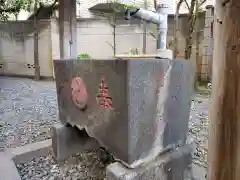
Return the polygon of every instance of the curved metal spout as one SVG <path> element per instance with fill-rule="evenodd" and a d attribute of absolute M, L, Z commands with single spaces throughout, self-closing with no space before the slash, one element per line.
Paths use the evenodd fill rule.
<path fill-rule="evenodd" d="M 126 9 L 125 12 L 125 19 L 128 20 L 132 19 L 132 18 L 144 20 L 148 22 L 150 22 L 157 25 L 157 49 L 164 50 L 166 49 L 167 33 L 168 26 L 167 23 L 167 15 L 168 17 L 166 10 L 169 8 L 165 5 L 167 4 L 163 4 L 159 5 L 156 12 L 151 11 L 140 8 L 136 8 Z"/>
<path fill-rule="evenodd" d="M 157 24 L 159 25 L 164 19 L 164 18 L 161 14 L 151 11 L 140 8 L 136 8 L 132 9 L 126 9 L 125 14 L 125 19 L 128 20 L 132 19 L 133 18 L 144 20 L 148 22 L 155 23 L 153 24 Z"/>

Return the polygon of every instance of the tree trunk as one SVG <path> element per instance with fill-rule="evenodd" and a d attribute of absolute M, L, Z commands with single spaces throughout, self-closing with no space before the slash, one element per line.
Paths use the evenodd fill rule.
<path fill-rule="evenodd" d="M 17 22 L 18 18 L 18 13 L 14 13 L 15 19 Z"/>
<path fill-rule="evenodd" d="M 223 5 L 222 1 L 216 1 L 215 10 L 214 42 L 213 65 L 213 78 L 212 101 L 210 115 L 209 138 L 208 161 L 208 180 L 239 180 L 240 178 L 240 123 L 240 78 L 239 74 L 240 70 L 240 18 L 239 14 L 240 8 L 240 0 L 230 0 L 227 4 Z"/>
<path fill-rule="evenodd" d="M 201 32 L 199 19 L 200 19 L 199 15 L 198 0 L 196 2 L 196 9 L 195 13 L 196 17 L 195 25 L 196 29 L 195 27 L 196 37 L 196 53 L 195 66 L 196 72 L 195 70 L 194 86 L 195 90 L 197 90 L 198 82 L 198 77 L 200 70 L 200 53 L 199 55 L 200 47 L 199 49 L 200 42 L 200 38 Z"/>
<path fill-rule="evenodd" d="M 179 30 L 180 32 L 179 27 L 179 12 L 181 5 L 182 4 L 184 0 L 180 0 L 177 4 L 177 6 L 174 18 L 175 22 L 174 33 L 174 44 L 173 53 L 173 57 L 176 58 L 178 54 L 178 44 Z"/>
<path fill-rule="evenodd" d="M 200 32 L 196 32 L 196 52 L 195 67 L 195 73 L 194 84 L 195 90 L 197 90 L 198 80 L 198 78 L 200 70 L 200 61 L 199 48 L 200 50 L 199 45 L 200 41 L 199 36 L 200 38 Z"/>
<path fill-rule="evenodd" d="M 185 53 L 184 58 L 186 59 L 190 59 L 192 51 L 193 37 L 194 28 L 196 19 L 196 17 L 194 13 L 196 2 L 198 0 L 191 0 L 190 11 L 189 9 L 188 25 L 188 33 L 187 33 L 188 35 L 186 39 L 185 48 Z"/>
<path fill-rule="evenodd" d="M 116 15 L 114 15 L 113 18 L 113 26 L 112 24 L 113 30 L 113 48 L 114 58 L 116 55 Z"/>
<path fill-rule="evenodd" d="M 143 21 L 143 46 L 142 53 L 145 54 L 146 54 L 146 50 L 147 36 L 147 22 L 145 21 Z M 147 0 L 144 0 L 144 8 L 147 9 Z"/>
<path fill-rule="evenodd" d="M 36 13 L 35 13 L 34 20 L 34 30 L 35 28 L 34 35 L 34 59 L 35 75 L 35 80 L 40 80 L 40 71 L 39 60 L 38 45 L 38 21 L 36 15 Z M 34 10 L 35 11 L 33 12 L 37 12 L 37 0 L 35 0 Z"/>
<path fill-rule="evenodd" d="M 157 9 L 157 0 L 153 0 L 154 4 L 154 7 L 156 11 Z"/>

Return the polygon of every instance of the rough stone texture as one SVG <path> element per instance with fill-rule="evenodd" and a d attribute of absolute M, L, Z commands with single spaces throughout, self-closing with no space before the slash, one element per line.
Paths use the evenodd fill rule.
<path fill-rule="evenodd" d="M 109 165 L 107 168 L 106 177 L 107 180 L 186 180 L 190 178 L 191 176 L 191 170 L 189 167 L 191 163 L 191 155 L 192 147 L 189 145 L 184 146 L 186 147 L 182 147 L 172 152 L 168 152 L 161 156 L 157 159 L 149 164 L 146 164 L 145 166 L 134 169 L 129 169 L 125 167 L 121 164 L 117 162 Z"/>
<path fill-rule="evenodd" d="M 21 180 L 21 178 L 15 165 L 11 158 L 12 157 L 10 157 L 6 154 L 2 152 L 0 152 L 0 180 Z"/>
<path fill-rule="evenodd" d="M 52 144 L 51 140 L 46 140 L 44 141 L 38 142 L 30 144 L 23 146 L 18 147 L 9 149 L 10 152 L 12 156 L 12 158 L 15 164 L 24 163 L 25 163 L 33 159 L 34 158 L 42 156 L 47 156 L 51 151 Z"/>
<path fill-rule="evenodd" d="M 46 139 L 51 138 L 50 131 L 50 127 L 58 122 L 58 112 L 56 92 L 55 87 L 55 83 L 52 81 L 41 81 L 37 82 L 30 79 L 22 78 L 14 78 L 0 77 L 0 151 L 2 151 L 6 148 L 13 148 L 18 146 L 22 146 L 28 144 L 41 141 Z"/>
<path fill-rule="evenodd" d="M 59 122 L 57 116 L 58 116 L 57 99 L 55 87 L 55 83 L 52 81 L 41 81 L 37 82 L 30 79 L 20 78 L 14 78 L 0 77 L 0 151 L 5 147 L 9 147 L 13 148 L 17 146 L 31 143 L 41 141 L 47 138 L 51 138 L 50 131 L 50 127 L 54 124 Z M 197 147 L 194 152 L 193 161 L 197 168 L 195 179 L 198 180 L 205 180 L 204 176 L 206 171 L 207 163 L 207 156 L 208 118 L 208 107 L 211 100 L 208 98 L 201 98 L 197 97 L 192 101 L 192 105 L 190 115 L 188 139 L 196 143 Z M 50 173 L 52 158 L 42 157 L 28 162 L 21 166 L 23 170 L 20 176 L 24 179 L 31 180 L 43 179 L 39 178 L 43 172 L 44 173 L 43 169 L 49 172 L 49 173 L 46 179 L 50 179 L 55 177 L 55 175 Z M 80 166 L 80 162 L 85 161 L 83 166 L 81 164 L 81 172 L 76 170 L 68 174 L 68 170 L 64 171 L 66 176 L 71 177 L 70 175 L 77 176 L 80 172 L 82 179 L 90 179 L 87 177 L 92 177 L 92 165 L 86 166 L 86 164 L 91 164 L 95 159 L 96 153 L 85 153 L 78 155 L 81 157 L 77 164 Z M 65 167 L 69 169 L 72 165 L 68 163 Z M 98 170 L 104 171 L 104 169 L 98 168 Z"/>
<path fill-rule="evenodd" d="M 54 61 L 60 118 L 70 123 L 81 127 L 85 127 L 89 135 L 95 138 L 117 158 L 121 159 L 131 166 L 136 165 L 136 161 L 146 159 L 150 156 L 154 158 L 153 156 L 165 148 L 174 144 L 184 144 L 186 141 L 192 89 L 193 71 L 191 61 L 148 58 L 130 59 L 120 60 L 95 60 L 81 61 L 74 59 L 63 60 L 63 59 Z M 83 79 L 88 91 L 88 97 L 87 108 L 83 111 L 76 107 L 72 98 L 72 94 L 73 88 L 71 88 L 72 78 L 79 77 Z M 112 100 L 113 108 L 102 108 L 96 101 L 102 78 L 105 80 L 107 90 L 104 94 L 108 94 Z"/>
<path fill-rule="evenodd" d="M 60 124 L 57 124 L 51 128 L 52 136 L 52 145 L 53 153 L 56 159 L 59 161 L 65 160 L 68 157 L 86 150 L 92 150 L 98 148 L 99 146 L 98 142 L 94 139 L 89 137 L 85 131 L 80 131 L 78 128 L 69 126 L 68 127 Z"/>

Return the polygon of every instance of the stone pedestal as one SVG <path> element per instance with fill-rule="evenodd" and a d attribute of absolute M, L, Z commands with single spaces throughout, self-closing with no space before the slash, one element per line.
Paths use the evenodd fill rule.
<path fill-rule="evenodd" d="M 168 49 L 158 49 L 157 52 L 157 56 L 162 57 L 160 58 L 164 58 L 173 59 L 173 54 L 172 50 Z"/>
<path fill-rule="evenodd" d="M 51 128 L 52 138 L 52 145 L 53 155 L 55 156 L 56 160 L 60 161 L 64 160 L 70 156 L 81 152 L 87 150 L 91 150 L 99 148 L 98 142 L 94 139 L 88 136 L 86 132 L 85 131 L 81 131 L 75 127 L 67 127 L 60 124 L 57 124 Z"/>
<path fill-rule="evenodd" d="M 192 145 L 187 145 L 177 149 L 167 152 L 161 155 L 156 159 L 150 163 L 133 169 L 130 169 L 126 167 L 120 163 L 117 162 L 112 164 L 107 167 L 106 179 L 109 180 L 189 180 L 192 178 L 191 167 L 191 160 L 192 162 L 191 153 L 193 148 Z"/>
<path fill-rule="evenodd" d="M 137 166 L 143 162 L 150 161 L 156 157 L 163 149 L 173 145 L 182 145 L 186 142 L 191 101 L 193 76 L 194 72 L 193 67 L 190 61 L 182 60 L 155 58 L 140 58 L 136 59 L 126 58 L 127 59 L 90 60 L 84 61 L 64 59 L 54 61 L 59 110 L 59 117 L 61 121 L 81 128 L 85 128 L 89 136 L 93 137 L 116 158 L 120 159 L 132 167 Z M 77 105 L 77 101 L 84 105 L 83 108 Z M 84 92 L 84 96 L 75 92 Z"/>

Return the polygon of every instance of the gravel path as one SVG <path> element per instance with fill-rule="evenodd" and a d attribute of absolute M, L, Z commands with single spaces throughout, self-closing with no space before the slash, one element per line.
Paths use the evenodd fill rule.
<path fill-rule="evenodd" d="M 48 81 L 44 81 L 36 82 L 30 79 L 20 78 L 12 78 L 0 77 L 0 151 L 4 151 L 4 148 L 15 147 L 24 145 L 38 141 L 44 140 L 50 137 L 49 128 L 54 124 L 58 122 L 57 117 L 58 114 L 57 109 L 57 104 L 55 86 L 54 82 Z"/>
<path fill-rule="evenodd" d="M 71 157 L 63 163 L 59 164 L 49 155 L 48 157 L 42 157 L 34 159 L 27 164 L 18 164 L 17 166 L 19 173 L 23 180 L 103 180 L 105 177 L 105 169 L 106 165 L 102 164 L 99 158 L 99 151 L 95 151 L 93 152 L 88 152 L 79 154 L 75 156 Z"/>
<path fill-rule="evenodd" d="M 58 123 L 58 115 L 55 85 L 52 81 L 44 81 L 36 82 L 29 79 L 0 77 L 0 152 L 6 148 L 20 146 L 38 141 L 44 140 L 50 138 L 50 128 L 53 124 Z M 19 164 L 18 169 L 23 180 L 33 180 L 44 179 L 48 180 L 61 179 L 71 180 L 72 179 L 85 179 L 100 180 L 104 179 L 104 170 L 105 166 L 98 159 L 98 152 L 91 152 L 87 153 L 83 153 L 69 158 L 65 163 L 58 165 L 51 156 L 34 159 L 27 164 Z M 197 148 L 194 154 L 194 164 L 206 168 L 207 164 L 206 162 L 207 142 L 208 110 L 209 102 L 209 98 L 196 98 L 192 103 L 189 126 L 189 140 L 193 140 L 197 144 Z"/>
<path fill-rule="evenodd" d="M 196 100 L 192 101 L 192 105 L 190 115 L 188 138 L 190 141 L 192 140 L 196 143 L 197 147 L 194 153 L 194 158 L 193 162 L 198 165 L 205 168 L 207 167 L 207 148 L 208 130 L 208 126 L 209 122 L 208 115 L 208 110 L 210 102 L 211 101 L 207 98 L 196 98 L 194 99 Z"/>

